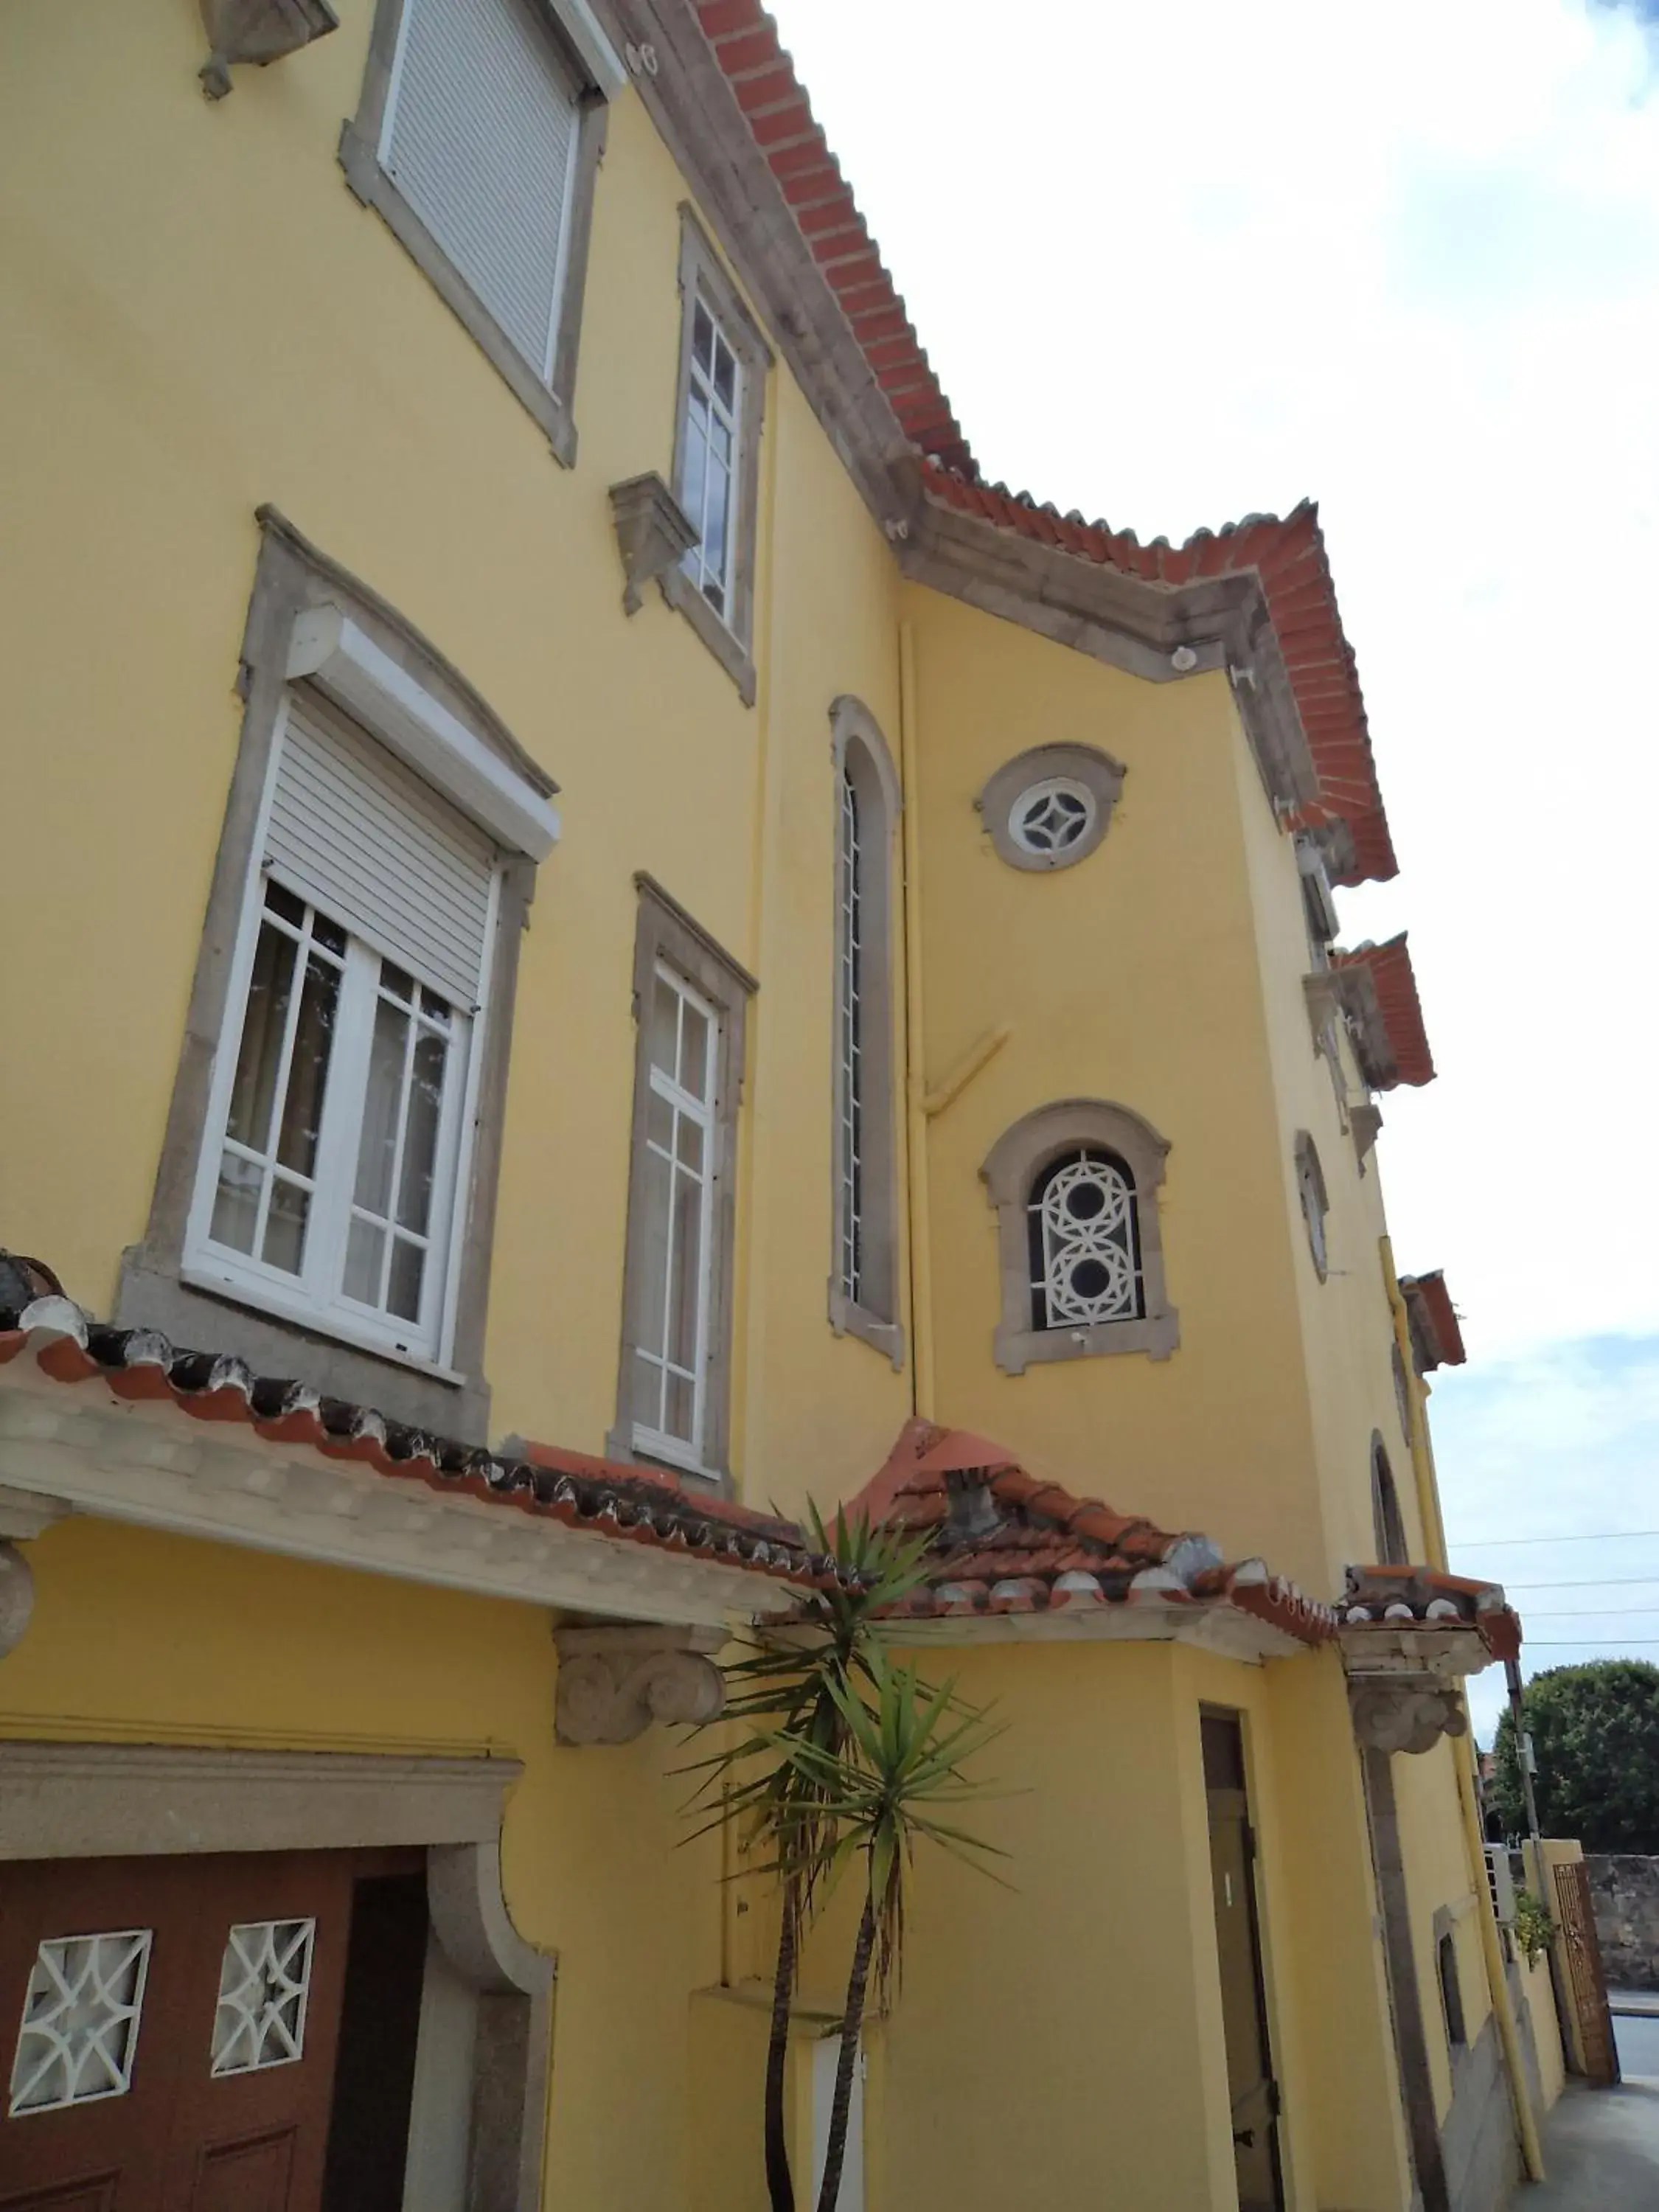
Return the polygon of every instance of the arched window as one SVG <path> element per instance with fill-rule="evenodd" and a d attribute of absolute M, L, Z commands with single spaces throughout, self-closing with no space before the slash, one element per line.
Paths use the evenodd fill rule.
<path fill-rule="evenodd" d="M 1294 1160 L 1298 1200 L 1304 1221 L 1310 1254 L 1318 1279 L 1322 1282 L 1328 1279 L 1329 1266 L 1327 1226 L 1329 1202 L 1320 1160 L 1312 1137 L 1306 1130 L 1297 1132 L 1294 1147 Z"/>
<path fill-rule="evenodd" d="M 1169 1146 L 1142 1118 L 1124 1107 L 1101 1101 L 1069 1100 L 1042 1107 L 1024 1117 L 1000 1138 L 981 1170 L 999 1217 L 1003 1310 L 995 1345 L 998 1364 L 1016 1374 L 1032 1363 L 1131 1351 L 1166 1358 L 1178 1342 L 1178 1317 L 1166 1299 L 1157 1194 Z"/>
<path fill-rule="evenodd" d="M 901 1365 L 904 1352 L 898 1314 L 896 1133 L 893 1038 L 894 842 L 899 808 L 898 783 L 881 729 L 860 702 L 843 696 L 830 710 L 836 804 L 834 1080 L 834 1249 L 829 1314 L 836 1333 L 860 1335 Z"/>
<path fill-rule="evenodd" d="M 1376 1564 L 1382 1565 L 1402 1565 L 1409 1563 L 1409 1549 L 1398 1492 L 1381 1436 L 1373 1435 L 1371 1451 L 1371 1490 Z"/>
<path fill-rule="evenodd" d="M 1139 1319 L 1144 1313 L 1137 1203 L 1133 1175 L 1124 1162 L 1108 1152 L 1084 1146 L 1054 1161 L 1036 1181 L 1029 1203 L 1031 1268 L 1032 1327 L 1039 1328 Z"/>

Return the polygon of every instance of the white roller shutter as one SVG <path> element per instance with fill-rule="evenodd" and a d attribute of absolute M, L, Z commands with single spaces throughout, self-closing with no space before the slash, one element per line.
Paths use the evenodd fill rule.
<path fill-rule="evenodd" d="M 274 878 L 465 1011 L 480 1003 L 496 850 L 486 836 L 370 737 L 291 690 L 279 750 L 265 842 L 265 863 Z"/>
<path fill-rule="evenodd" d="M 509 337 L 543 378 L 550 374 L 578 124 L 578 88 L 526 0 L 407 0 L 381 160 L 386 173 Z"/>

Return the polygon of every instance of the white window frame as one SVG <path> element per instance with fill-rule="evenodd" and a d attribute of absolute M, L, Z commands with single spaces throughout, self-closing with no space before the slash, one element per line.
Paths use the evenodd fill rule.
<path fill-rule="evenodd" d="M 696 1097 L 647 1058 L 647 1079 L 651 1092 L 702 1130 L 703 1159 L 698 1210 L 699 1261 L 696 1280 L 697 1310 L 693 1357 L 691 1439 L 688 1442 L 635 1417 L 633 1438 L 635 1449 L 647 1455 L 707 1474 L 706 1432 L 708 1406 L 708 1352 L 715 1285 L 714 1191 L 723 1164 L 717 1091 L 722 1037 L 720 1012 L 670 961 L 659 957 L 653 966 L 653 982 L 666 982 L 684 1006 L 690 1006 L 707 1024 L 703 1098 Z M 647 1130 L 641 1139 L 647 1150 L 666 1160 L 671 1170 L 662 1287 L 662 1346 L 656 1351 L 635 1343 L 635 1358 L 657 1370 L 659 1404 L 669 1375 L 686 1375 L 669 1357 L 670 1300 L 675 1275 L 673 1176 L 681 1172 L 677 1161 L 654 1144 Z"/>
<path fill-rule="evenodd" d="M 258 939 L 264 914 L 265 882 L 274 881 L 310 909 L 312 899 L 265 858 L 266 833 L 288 720 L 286 698 L 278 718 L 252 848 L 185 1244 L 183 1279 L 455 1382 L 452 1364 L 462 1210 L 471 1176 L 483 1039 L 488 1018 L 489 957 L 475 1004 L 453 1009 L 452 1050 L 438 1135 L 428 1248 L 433 1261 L 423 1281 L 422 1315 L 418 1324 L 377 1312 L 345 1295 L 342 1285 L 381 959 L 404 966 L 408 954 L 391 943 L 372 942 L 349 931 L 312 1181 L 321 1199 L 308 1223 L 303 1271 L 297 1278 L 256 1257 L 212 1241 L 210 1225 Z M 493 945 L 503 878 L 500 863 L 492 872 L 483 943 Z M 286 1057 L 298 1005 L 297 988 L 290 1006 Z"/>
<path fill-rule="evenodd" d="M 683 557 L 686 573 L 715 616 L 735 631 L 735 602 L 738 563 L 736 535 L 740 510 L 739 485 L 747 382 L 741 352 L 726 330 L 718 305 L 704 283 L 697 283 L 689 304 L 694 334 L 689 355 L 679 429 L 682 478 L 677 490 L 684 505 L 692 441 L 700 440 L 703 451 L 703 498 L 698 513 L 687 512 L 699 538 Z M 708 495 L 709 463 L 713 457 L 713 430 L 717 422 L 727 433 L 721 568 L 714 572 L 706 556 L 706 520 L 711 510 Z M 696 358 L 695 326 L 698 310 L 707 317 L 712 329 L 711 369 L 706 375 Z M 720 398 L 714 379 L 722 351 L 732 363 L 732 396 L 729 405 Z M 720 603 L 717 606 L 708 592 L 711 580 L 718 587 Z"/>

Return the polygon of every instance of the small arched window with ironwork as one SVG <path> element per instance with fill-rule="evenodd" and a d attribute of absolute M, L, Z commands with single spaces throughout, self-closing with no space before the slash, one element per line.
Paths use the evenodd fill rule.
<path fill-rule="evenodd" d="M 1178 1318 L 1166 1298 L 1157 1192 L 1164 1178 L 1167 1142 L 1132 1109 L 1102 1100 L 1065 1100 L 1037 1109 L 1005 1132 L 981 1170 L 998 1212 L 1003 1315 L 995 1337 L 998 1364 L 1013 1374 L 1035 1363 L 1127 1351 L 1166 1358 L 1178 1342 Z"/>
<path fill-rule="evenodd" d="M 1121 1158 L 1101 1149 L 1084 1146 L 1055 1159 L 1036 1177 L 1029 1203 L 1033 1328 L 1042 1329 L 1139 1319 L 1145 1311 L 1137 1202 L 1133 1173 Z"/>

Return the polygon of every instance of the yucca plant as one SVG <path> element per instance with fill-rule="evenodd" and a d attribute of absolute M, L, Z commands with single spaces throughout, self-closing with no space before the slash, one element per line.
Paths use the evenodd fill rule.
<path fill-rule="evenodd" d="M 796 2212 L 785 2127 L 787 2039 L 802 1944 L 838 1835 L 826 1807 L 842 1796 L 842 1769 L 850 1742 L 848 1714 L 873 1698 L 874 1666 L 884 1630 L 879 1616 L 921 1583 L 927 1536 L 909 1537 L 872 1525 L 866 1516 L 842 1517 L 827 1529 L 815 1505 L 805 1516 L 810 1542 L 836 1567 L 830 1586 L 811 1593 L 787 1629 L 754 1631 L 742 1658 L 727 1665 L 727 1719 L 743 1731 L 734 1744 L 692 1767 L 702 1777 L 691 1804 L 709 1815 L 696 1834 L 732 1820 L 747 1850 L 764 1861 L 748 1871 L 774 1873 L 779 1881 L 781 1916 L 764 2093 L 765 2166 L 771 2212 Z M 814 1753 L 820 1764 L 797 1762 L 798 1748 Z"/>
<path fill-rule="evenodd" d="M 961 1766 L 1000 1732 L 1000 1725 L 957 1698 L 953 1681 L 929 1686 L 913 1668 L 890 1663 L 878 1646 L 867 1655 L 868 1698 L 849 1683 L 830 1686 L 845 1730 L 845 1747 L 833 1754 L 806 1741 L 787 1746 L 787 1759 L 817 1800 L 813 1826 L 823 1875 L 830 1886 L 853 1864 L 863 1868 L 864 1894 L 842 2021 L 840 2049 L 817 2212 L 835 2212 L 840 2189 L 857 2057 L 872 1984 L 879 2012 L 888 2010 L 902 1972 L 908 1887 L 918 1842 L 931 1842 L 988 1872 L 986 1857 L 1001 1851 L 940 1814 L 986 1795 L 985 1786 L 965 1778 Z M 786 1864 L 795 1854 L 794 1838 L 786 1821 L 782 1839 Z"/>

